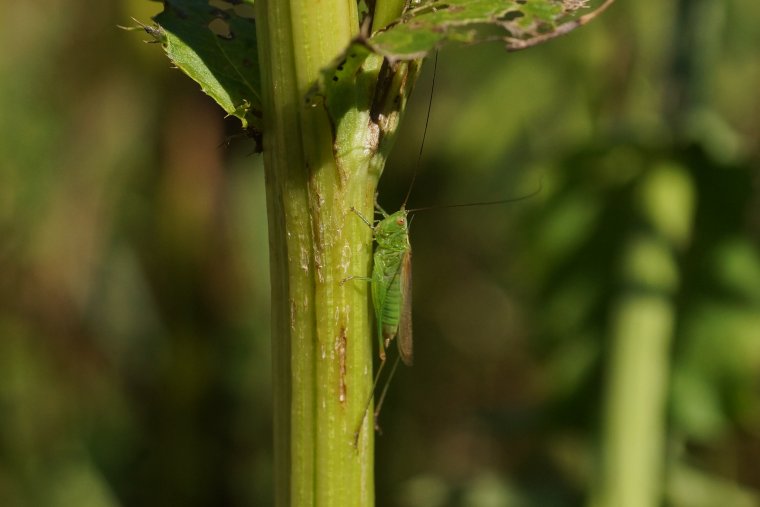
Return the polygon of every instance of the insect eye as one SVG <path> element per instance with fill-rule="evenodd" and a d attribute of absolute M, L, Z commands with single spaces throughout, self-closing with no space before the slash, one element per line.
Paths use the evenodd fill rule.
<path fill-rule="evenodd" d="M 403 218 L 399 218 L 398 220 L 397 218 L 397 224 L 400 225 L 404 225 L 405 221 Z"/>

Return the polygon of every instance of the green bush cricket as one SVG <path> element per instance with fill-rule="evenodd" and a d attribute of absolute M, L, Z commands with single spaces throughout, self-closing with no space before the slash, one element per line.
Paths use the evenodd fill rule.
<path fill-rule="evenodd" d="M 477 206 L 509 203 L 529 198 L 541 191 L 540 184 L 537 190 L 521 197 L 495 201 L 459 204 L 412 209 L 407 210 L 405 202 L 396 213 L 388 214 L 376 203 L 375 208 L 382 214 L 382 218 L 373 225 L 353 207 L 351 209 L 363 222 L 373 229 L 373 238 L 376 244 L 373 256 L 372 277 L 351 276 L 343 280 L 342 283 L 352 279 L 368 281 L 371 285 L 371 292 L 377 330 L 379 355 L 381 362 L 373 382 L 373 386 L 355 434 L 355 446 L 371 402 L 381 373 L 386 363 L 388 347 L 395 338 L 399 352 L 383 388 L 374 413 L 376 430 L 378 428 L 377 419 L 389 386 L 400 360 L 409 367 L 413 364 L 412 302 L 412 251 L 409 236 L 409 213 L 444 208 Z"/>
<path fill-rule="evenodd" d="M 395 338 L 399 354 L 395 360 L 382 391 L 374 412 L 375 429 L 379 430 L 377 419 L 391 381 L 401 360 L 410 367 L 413 363 L 412 302 L 412 251 L 409 236 L 409 213 L 446 208 L 491 205 L 514 202 L 529 198 L 542 191 L 540 182 L 537 190 L 521 197 L 490 201 L 407 209 L 406 205 L 410 196 L 416 177 L 416 169 L 403 203 L 397 212 L 389 214 L 375 202 L 375 208 L 383 217 L 373 224 L 353 207 L 349 209 L 372 229 L 375 245 L 371 277 L 351 276 L 344 279 L 341 284 L 353 279 L 368 281 L 371 285 L 371 292 L 377 330 L 380 365 L 373 381 L 373 385 L 355 433 L 354 446 L 358 444 L 361 429 L 370 407 L 378 381 L 386 363 L 388 347 Z M 434 89 L 438 55 L 436 51 L 434 61 L 433 78 L 424 130 L 417 162 L 418 166 L 421 158 L 428 126 Z"/>
<path fill-rule="evenodd" d="M 379 342 L 379 353 L 381 361 L 386 361 L 386 350 L 394 338 L 398 338 L 399 356 L 405 364 L 411 366 L 413 361 L 411 314 L 411 246 L 409 241 L 408 212 L 403 205 L 399 211 L 389 215 L 376 204 L 377 209 L 384 216 L 374 226 L 355 209 L 351 208 L 367 225 L 373 228 L 373 236 L 377 246 L 374 253 L 372 274 L 371 278 L 357 277 L 348 277 L 343 282 L 353 279 L 361 279 L 370 282 Z"/>
<path fill-rule="evenodd" d="M 342 283 L 352 279 L 358 279 L 370 282 L 379 345 L 380 366 L 373 382 L 373 386 L 355 434 L 354 446 L 357 444 L 359 435 L 370 405 L 381 373 L 386 363 L 386 351 L 392 341 L 396 339 L 399 353 L 384 388 L 375 411 L 375 419 L 377 418 L 391 379 L 397 368 L 399 359 L 409 366 L 413 365 L 413 352 L 411 310 L 411 247 L 409 239 L 408 212 L 403 204 L 400 210 L 390 215 L 376 204 L 376 208 L 384 216 L 374 226 L 354 208 L 350 209 L 373 229 L 373 236 L 376 246 L 373 256 L 372 276 L 370 278 L 354 276 L 346 278 Z"/>
<path fill-rule="evenodd" d="M 406 206 L 416 178 L 416 166 L 415 172 L 403 203 L 397 212 L 390 214 L 383 210 L 375 199 L 375 209 L 381 213 L 383 218 L 374 225 L 364 217 L 352 206 L 351 211 L 373 230 L 373 239 L 376 245 L 373 257 L 372 274 L 371 278 L 351 276 L 343 280 L 341 284 L 351 279 L 359 279 L 371 282 L 371 291 L 379 344 L 380 365 L 373 381 L 373 385 L 355 433 L 354 446 L 357 445 L 361 429 L 368 412 L 381 373 L 386 363 L 386 351 L 392 340 L 396 339 L 399 353 L 380 396 L 374 413 L 375 429 L 378 430 L 377 419 L 389 386 L 400 360 L 408 366 L 413 365 L 413 348 L 411 312 L 412 266 L 412 256 L 409 232 L 408 210 Z M 417 167 L 422 155 L 430 116 L 439 54 L 435 52 L 433 76 L 422 140 L 417 161 Z"/>

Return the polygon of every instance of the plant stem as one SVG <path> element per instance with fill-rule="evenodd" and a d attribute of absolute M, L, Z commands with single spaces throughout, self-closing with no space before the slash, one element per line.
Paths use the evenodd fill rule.
<path fill-rule="evenodd" d="M 662 477 L 665 472 L 666 403 L 670 376 L 670 349 L 674 332 L 676 315 L 674 299 L 679 283 L 677 252 L 686 246 L 691 232 L 694 188 L 687 170 L 676 163 L 661 163 L 651 168 L 641 184 L 638 210 L 642 218 L 641 228 L 630 236 L 623 261 L 623 277 L 624 287 L 613 309 L 611 334 L 612 346 L 607 378 L 602 453 L 602 468 L 590 502 L 591 507 L 654 507 L 662 504 Z"/>
<path fill-rule="evenodd" d="M 255 5 L 262 73 L 265 135 L 264 142 L 271 259 L 275 419 L 275 493 L 277 506 L 373 506 L 373 435 L 370 416 L 363 427 L 357 448 L 352 444 L 372 382 L 371 329 L 369 317 L 368 289 L 365 283 L 341 283 L 348 275 L 366 275 L 370 267 L 371 231 L 349 210 L 353 206 L 370 217 L 379 169 L 372 172 L 366 156 L 350 163 L 337 158 L 331 121 L 324 107 L 308 107 L 304 99 L 322 70 L 340 54 L 359 31 L 355 0 L 259 0 Z M 368 130 L 367 113 L 354 111 L 354 118 L 364 116 L 365 121 L 352 124 L 359 143 Z"/>
<path fill-rule="evenodd" d="M 405 0 L 376 0 L 372 23 L 372 32 L 378 31 L 399 18 L 402 14 L 405 4 Z"/>

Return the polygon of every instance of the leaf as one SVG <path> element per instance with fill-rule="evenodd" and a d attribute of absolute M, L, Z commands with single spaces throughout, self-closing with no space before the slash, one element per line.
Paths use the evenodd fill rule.
<path fill-rule="evenodd" d="M 346 111 L 358 105 L 358 101 L 362 102 L 360 108 L 367 109 L 369 105 L 371 91 L 374 86 L 374 80 L 368 83 L 364 67 L 368 57 L 373 53 L 362 37 L 351 41 L 344 51 L 329 64 L 320 70 L 319 78 L 314 82 L 305 97 L 306 104 L 313 107 L 320 105 L 326 108 L 334 121 L 338 121 Z M 362 99 L 359 95 L 365 95 Z"/>
<path fill-rule="evenodd" d="M 613 0 L 605 0 L 599 7 L 583 16 L 578 15 L 580 9 L 587 8 L 588 0 L 435 0 L 407 11 L 400 22 L 372 36 L 367 42 L 372 49 L 392 61 L 420 58 L 446 42 L 469 44 L 492 41 L 503 41 L 508 50 L 518 50 L 538 44 L 569 32 L 593 19 L 610 5 Z"/>
<path fill-rule="evenodd" d="M 213 98 L 227 113 L 240 119 L 244 127 L 260 132 L 261 104 L 260 92 L 261 88 L 259 71 L 255 23 L 253 17 L 253 0 L 164 0 L 164 11 L 153 18 L 159 28 L 142 27 L 162 44 L 171 62 L 200 85 L 204 92 Z"/>

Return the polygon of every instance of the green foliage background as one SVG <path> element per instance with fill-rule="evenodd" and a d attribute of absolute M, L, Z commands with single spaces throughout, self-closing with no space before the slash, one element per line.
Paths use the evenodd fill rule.
<path fill-rule="evenodd" d="M 422 212 L 413 221 L 416 365 L 397 374 L 381 419 L 384 434 L 378 440 L 378 504 L 404 506 L 583 506 L 596 473 L 609 354 L 611 311 L 624 289 L 621 273 L 630 237 L 641 228 L 636 210 L 643 182 L 658 168 L 669 167 L 683 176 L 665 196 L 693 196 L 693 225 L 678 251 L 666 440 L 665 504 L 675 506 L 760 505 L 760 250 L 760 202 L 757 187 L 760 129 L 760 7 L 752 0 L 692 0 L 699 17 L 685 19 L 686 0 L 619 2 L 600 19 L 566 38 L 524 52 L 507 54 L 498 45 L 441 52 L 430 128 L 410 207 L 499 199 L 543 189 L 535 198 L 510 205 Z M 8 3 L 0 43 L 0 476 L 0 506 L 238 506 L 271 504 L 271 448 L 267 238 L 261 162 L 250 141 L 228 138 L 240 128 L 178 72 L 170 70 L 160 50 L 115 27 L 154 15 L 161 5 L 141 0 L 106 2 L 48 0 Z M 384 208 L 397 209 L 407 191 L 422 134 L 431 68 L 427 66 L 379 192 Z"/>

